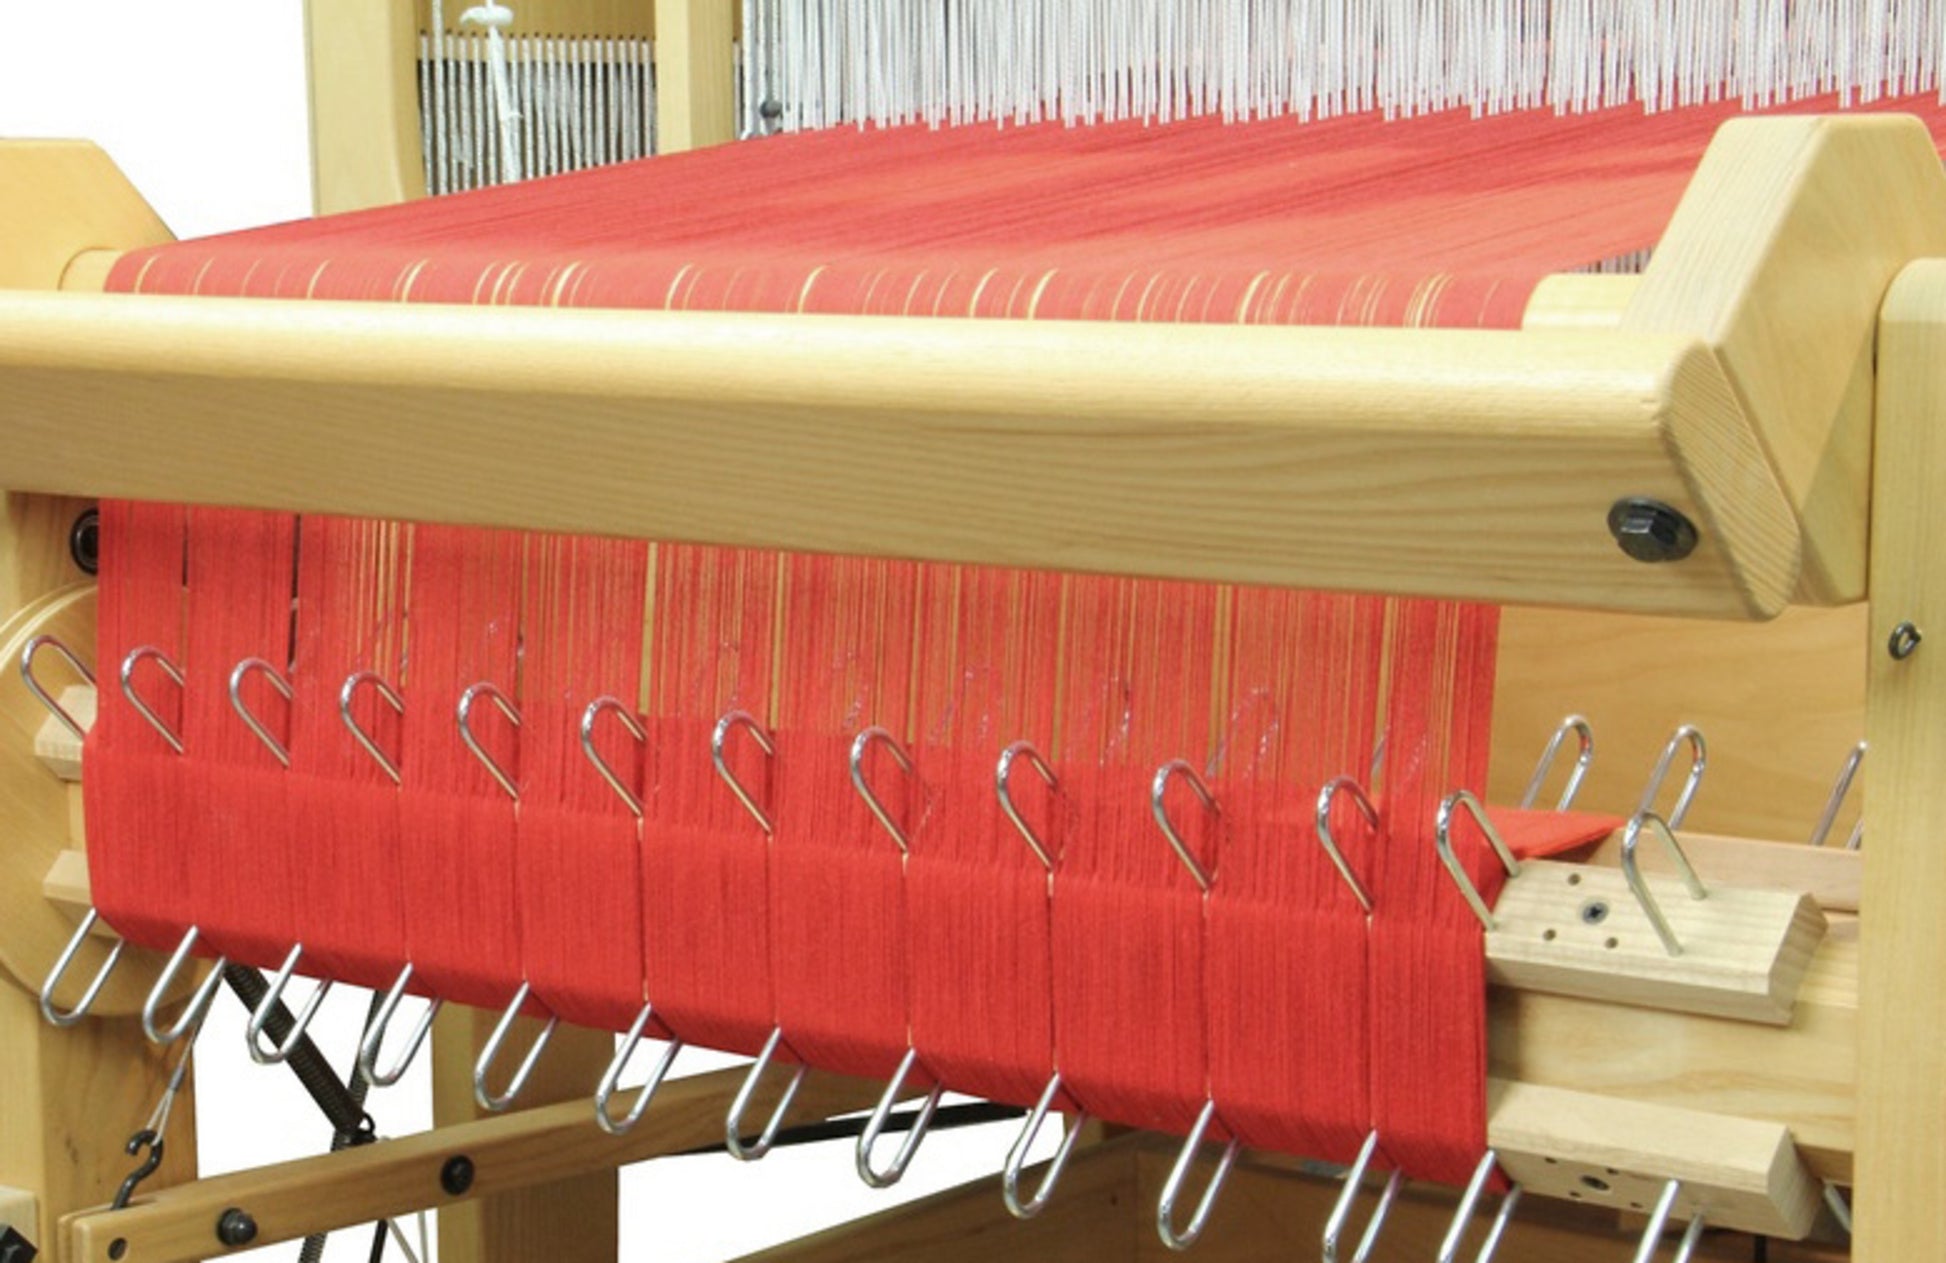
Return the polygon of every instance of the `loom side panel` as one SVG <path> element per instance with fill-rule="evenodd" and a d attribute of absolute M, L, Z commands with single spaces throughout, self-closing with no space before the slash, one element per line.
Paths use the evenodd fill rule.
<path fill-rule="evenodd" d="M 733 141 L 737 132 L 733 49 L 736 7 L 727 0 L 654 0 L 654 23 L 657 34 L 655 56 L 657 80 L 657 152 L 667 154 Z"/>
<path fill-rule="evenodd" d="M 95 250 L 125 250 L 173 241 L 170 231 L 103 150 L 88 141 L 46 140 L 0 140 L 0 290 L 55 290 L 61 287 L 65 274 L 78 255 Z"/>
<path fill-rule="evenodd" d="M 313 204 L 320 215 L 396 203 L 426 195 L 418 94 L 418 37 L 413 6 L 394 0 L 306 0 L 305 17 L 311 112 Z"/>
<path fill-rule="evenodd" d="M 1747 117 L 1726 123 L 1713 142 L 1627 308 L 1624 329 L 1694 333 L 1715 347 L 1802 518 L 1806 565 L 1800 599 L 1825 605 L 1858 600 L 1865 594 L 1866 529 L 1871 459 L 1872 362 L 1879 304 L 1897 271 L 1914 258 L 1946 253 L 1946 176 L 1926 127 L 1908 116 Z"/>
<path fill-rule="evenodd" d="M 1946 444 L 1946 261 L 1928 259 L 1905 270 L 1886 299 L 1879 346 L 1880 380 L 1872 509 L 1872 627 L 1867 732 L 1874 767 L 1867 805 L 1871 822 L 1861 906 L 1856 1256 L 1860 1263 L 1946 1258 L 1946 1131 L 1939 1124 L 1946 1112 L 1946 989 L 1939 984 L 1939 962 L 1946 957 L 1946 919 L 1939 910 L 1946 892 L 1946 780 L 1941 780 L 1943 716 L 1946 712 L 1946 650 L 1932 641 L 1946 633 L 1946 580 L 1941 573 L 1938 541 L 1946 535 L 1946 498 L 1940 487 Z M 1930 637 L 1903 661 L 1889 653 L 1890 636 L 1908 622 Z"/>

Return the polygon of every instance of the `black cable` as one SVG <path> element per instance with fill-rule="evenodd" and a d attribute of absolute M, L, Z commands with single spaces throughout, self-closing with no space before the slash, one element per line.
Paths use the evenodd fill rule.
<path fill-rule="evenodd" d="M 370 1134 L 372 1125 L 361 1104 L 307 1035 L 301 1036 L 286 1063 L 333 1127 L 334 1133 Z M 261 971 L 232 963 L 224 967 L 224 981 L 250 1011 L 254 1012 L 270 988 Z M 294 1027 L 294 1018 L 280 1000 L 270 1011 L 262 1029 L 280 1047 Z"/>
<path fill-rule="evenodd" d="M 931 1127 L 931 1131 L 943 1131 L 1023 1118 L 1028 1111 L 985 1101 L 961 1105 L 943 1106 L 936 1111 Z M 780 1148 L 854 1138 L 862 1133 L 868 1120 L 861 1118 L 827 1120 L 784 1128 L 777 1134 L 773 1147 Z M 889 1117 L 883 1130 L 888 1134 L 910 1131 L 918 1116 L 918 1110 L 895 1113 Z M 722 1144 L 709 1144 L 674 1153 L 676 1157 L 699 1156 L 722 1152 Z M 755 1135 L 745 1138 L 745 1144 L 755 1144 Z"/>

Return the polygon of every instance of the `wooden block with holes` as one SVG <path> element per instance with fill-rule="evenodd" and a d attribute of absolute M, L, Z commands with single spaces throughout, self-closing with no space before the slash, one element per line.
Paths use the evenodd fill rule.
<path fill-rule="evenodd" d="M 1675 954 L 1666 946 L 1619 869 L 1531 860 L 1506 885 L 1494 910 L 1496 925 L 1486 936 L 1489 980 L 1498 985 L 1779 1025 L 1790 1023 L 1797 992 L 1827 925 L 1823 914 L 1809 894 L 1728 886 L 1710 887 L 1706 898 L 1696 900 L 1680 880 L 1652 875 L 1643 878 L 1680 946 Z"/>

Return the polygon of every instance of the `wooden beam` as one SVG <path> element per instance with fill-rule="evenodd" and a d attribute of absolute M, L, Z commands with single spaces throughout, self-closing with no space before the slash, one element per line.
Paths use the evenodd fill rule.
<path fill-rule="evenodd" d="M 311 109 L 313 204 L 320 215 L 395 203 L 426 195 L 418 94 L 418 35 L 412 6 L 397 0 L 305 0 L 305 14 Z"/>
<path fill-rule="evenodd" d="M 0 413 L 11 439 L 0 453 L 0 485 L 174 500 L 996 564 L 1738 616 L 1773 615 L 1796 580 L 1795 527 L 1711 356 L 1692 340 L 1575 333 L 1230 327 L 481 308 L 114 295 L 0 295 Z M 1606 528 L 1610 505 L 1634 494 L 1666 500 L 1699 523 L 1703 543 L 1687 561 L 1647 566 L 1623 556 Z"/>
<path fill-rule="evenodd" d="M 1915 117 L 1879 114 L 1742 118 L 1726 122 L 1713 141 L 1647 268 L 1622 324 L 1623 329 L 1701 335 L 1716 349 L 1801 516 L 1804 535 L 1804 601 L 1829 604 L 1859 600 L 1866 593 L 1867 502 L 1871 480 L 1873 360 L 1880 304 L 1895 275 L 1912 259 L 1946 253 L 1946 176 L 1928 129 Z"/>
<path fill-rule="evenodd" d="M 1867 803 L 1871 828 L 1862 894 L 1858 1054 L 1857 1259 L 1864 1263 L 1946 1258 L 1946 1138 L 1946 1049 L 1946 989 L 1939 985 L 1939 964 L 1946 956 L 1946 919 L 1938 914 L 1946 889 L 1946 784 L 1938 771 L 1946 750 L 1941 721 L 1946 709 L 1946 632 L 1946 584 L 1940 573 L 1938 542 L 1946 528 L 1946 497 L 1940 487 L 1946 452 L 1946 261 L 1930 260 L 1909 267 L 1890 289 L 1880 327 L 1875 470 L 1871 506 L 1872 628 L 1867 723 L 1874 773 Z M 1928 638 L 1906 657 L 1892 652 L 1896 631 L 1909 626 Z"/>
<path fill-rule="evenodd" d="M 667 1083 L 639 1126 L 626 1137 L 611 1137 L 596 1127 L 585 1100 L 507 1114 L 412 1136 L 203 1180 L 159 1192 L 120 1211 L 96 1210 L 68 1217 L 61 1230 L 70 1263 L 181 1263 L 221 1254 L 214 1227 L 226 1209 L 247 1213 L 258 1228 L 251 1245 L 261 1246 L 467 1200 L 496 1197 L 671 1153 L 722 1143 L 725 1110 L 746 1072 L 739 1068 Z M 834 1075 L 814 1074 L 806 1079 L 795 1109 L 797 1116 L 822 1118 L 867 1107 L 879 1097 L 882 1086 Z M 471 1179 L 462 1193 L 450 1193 L 440 1177 L 460 1157 L 470 1163 Z M 753 1108 L 766 1111 L 777 1097 L 769 1090 Z"/>

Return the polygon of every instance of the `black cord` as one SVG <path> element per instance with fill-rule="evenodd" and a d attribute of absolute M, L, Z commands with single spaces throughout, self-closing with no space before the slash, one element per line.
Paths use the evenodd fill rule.
<path fill-rule="evenodd" d="M 985 1102 L 943 1106 L 936 1111 L 931 1127 L 933 1132 L 1024 1118 L 1027 1110 Z M 827 1120 L 784 1128 L 776 1136 L 773 1147 L 780 1148 L 858 1137 L 868 1121 L 859 1117 Z M 910 1131 L 918 1116 L 917 1110 L 894 1113 L 889 1117 L 883 1130 L 888 1134 Z M 721 1153 L 722 1144 L 709 1144 L 678 1152 L 669 1156 L 684 1157 Z M 745 1144 L 755 1144 L 755 1135 L 745 1138 Z"/>

